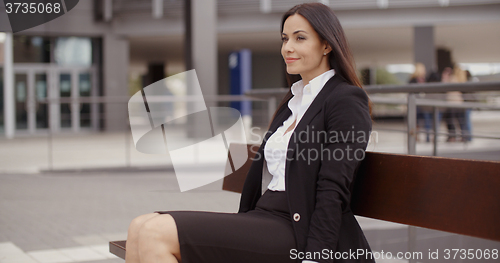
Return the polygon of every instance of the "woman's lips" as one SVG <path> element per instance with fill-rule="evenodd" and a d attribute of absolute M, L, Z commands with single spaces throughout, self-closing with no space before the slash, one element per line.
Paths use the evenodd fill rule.
<path fill-rule="evenodd" d="M 294 62 L 298 60 L 298 58 L 288 58 L 285 60 L 287 64 L 290 63 Z"/>

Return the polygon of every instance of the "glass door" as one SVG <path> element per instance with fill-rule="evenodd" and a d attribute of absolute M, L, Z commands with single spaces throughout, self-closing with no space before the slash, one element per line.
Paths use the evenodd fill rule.
<path fill-rule="evenodd" d="M 35 105 L 36 123 L 36 129 L 48 129 L 48 122 L 49 118 L 48 113 L 48 104 L 45 100 L 47 99 L 48 95 L 48 90 L 47 73 L 35 73 L 35 98 L 36 107 Z"/>
<path fill-rule="evenodd" d="M 90 72 L 86 72 L 84 73 L 80 73 L 79 76 L 78 86 L 79 98 L 88 98 L 91 96 L 92 88 L 92 81 Z M 80 105 L 79 118 L 80 116 L 80 127 L 90 128 L 92 123 L 91 120 L 91 104 L 87 102 L 81 102 Z"/>
<path fill-rule="evenodd" d="M 69 99 L 71 96 L 72 84 L 71 77 L 72 77 L 70 73 L 59 73 L 59 98 L 64 99 Z M 70 128 L 72 127 L 71 104 L 66 101 L 60 102 L 60 128 Z"/>
<path fill-rule="evenodd" d="M 98 130 L 98 104 L 90 102 L 90 99 L 98 94 L 97 90 L 96 69 L 87 67 L 60 67 L 35 64 L 14 65 L 14 94 L 16 130 L 21 133 L 37 133 L 37 131 L 51 129 L 53 133 L 63 130 L 71 130 L 76 133 L 81 129 Z"/>
<path fill-rule="evenodd" d="M 34 70 L 30 69 L 25 70 L 15 70 L 14 75 L 15 76 L 14 83 L 15 118 L 17 131 L 25 131 L 31 133 L 35 133 L 37 129 L 48 129 L 48 105 L 46 101 L 47 95 L 48 80 L 47 79 L 47 71 Z"/>
<path fill-rule="evenodd" d="M 14 90 L 15 112 L 15 121 L 17 130 L 28 130 L 28 73 L 16 73 L 14 83 Z"/>

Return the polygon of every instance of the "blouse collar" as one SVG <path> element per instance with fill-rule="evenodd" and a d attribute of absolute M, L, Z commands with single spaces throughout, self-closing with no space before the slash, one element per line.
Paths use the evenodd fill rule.
<path fill-rule="evenodd" d="M 291 91 L 294 96 L 297 95 L 301 95 L 304 93 L 310 93 L 314 97 L 318 94 L 329 79 L 335 75 L 335 69 L 331 69 L 327 71 L 314 78 L 304 87 L 302 79 L 292 84 Z"/>

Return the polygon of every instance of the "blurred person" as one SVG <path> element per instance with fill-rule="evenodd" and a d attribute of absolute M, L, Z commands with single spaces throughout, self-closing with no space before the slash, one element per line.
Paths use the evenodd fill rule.
<path fill-rule="evenodd" d="M 424 96 L 425 99 L 429 99 L 438 101 L 442 101 L 446 99 L 445 94 L 441 93 L 425 93 Z M 435 71 L 434 71 L 429 74 L 429 75 L 426 81 L 428 83 L 434 83 L 441 82 L 441 77 L 439 73 Z M 431 112 L 431 122 L 430 127 L 433 128 L 434 126 L 434 107 L 430 106 L 425 106 L 423 107 L 428 107 L 427 111 Z M 438 129 L 441 122 L 443 114 L 443 109 L 441 108 L 437 108 L 438 114 L 438 119 L 437 121 L 438 125 Z M 429 142 L 430 140 L 429 132 L 430 133 L 426 128 L 427 132 L 427 136 L 426 141 Z"/>
<path fill-rule="evenodd" d="M 432 115 L 433 111 L 432 107 L 426 106 L 417 106 L 417 130 L 420 130 L 421 125 L 422 121 L 424 123 L 424 127 L 426 131 L 426 142 L 430 142 L 430 135 L 429 133 L 432 126 Z M 414 73 L 410 77 L 409 83 L 426 83 L 426 69 L 424 63 L 416 63 Z M 420 98 L 426 95 L 423 93 L 419 93 Z M 419 133 L 417 136 L 417 141 L 419 141 Z"/>
<path fill-rule="evenodd" d="M 448 130 L 448 134 L 447 142 L 463 141 L 462 136 L 458 135 L 457 131 L 457 127 L 464 127 L 465 119 L 465 112 L 463 108 L 457 108 L 447 107 L 444 114 L 447 125 Z M 466 81 L 466 77 L 465 73 L 458 65 L 454 65 L 453 69 L 448 67 L 443 70 L 442 77 L 442 81 L 446 83 L 462 83 Z M 450 91 L 446 93 L 446 101 L 450 103 L 459 104 L 463 102 L 463 97 L 461 91 Z M 464 131 L 461 130 L 462 135 L 464 135 Z"/>
<path fill-rule="evenodd" d="M 461 127 L 462 130 L 465 131 L 465 135 L 463 139 L 468 142 L 472 141 L 472 126 L 471 117 L 470 117 L 472 109 L 468 108 L 466 109 L 465 110 L 465 116 L 464 127 Z M 463 95 L 464 101 L 469 101 L 473 102 L 477 101 L 477 98 L 474 92 L 463 92 Z M 472 76 L 469 70 L 465 70 L 466 76 L 467 83 L 468 82 L 479 82 L 478 78 Z"/>
<path fill-rule="evenodd" d="M 409 83 L 425 83 L 426 81 L 426 69 L 424 64 L 422 63 L 416 63 L 414 72 L 410 77 Z"/>
<path fill-rule="evenodd" d="M 325 250 L 331 253 L 362 250 L 371 255 L 371 249 L 349 205 L 355 172 L 361 161 L 358 157 L 331 159 L 328 153 L 351 149 L 355 154 L 360 148 L 364 154 L 372 124 L 370 101 L 357 76 L 351 52 L 343 30 L 336 16 L 328 6 L 320 3 L 308 3 L 294 6 L 283 15 L 281 22 L 282 56 L 286 64 L 286 75 L 290 89 L 276 110 L 266 135 L 252 163 L 242 191 L 238 213 L 224 213 L 197 211 L 158 211 L 135 218 L 130 225 L 127 240 L 126 263 L 172 262 L 195 263 L 230 263 L 333 262 L 334 258 L 317 258 L 306 260 L 292 258 L 292 251 L 314 255 Z M 352 138 L 343 141 L 327 138 L 305 142 L 297 137 L 305 131 L 308 139 L 311 132 L 319 132 L 335 137 L 335 133 L 349 134 L 354 129 L 368 137 L 363 140 Z M 297 151 L 316 151 L 321 158 L 305 159 Z M 359 256 L 355 262 L 375 262 L 372 257 Z M 272 179 L 265 189 L 262 181 L 263 175 L 271 175 Z M 352 262 L 351 259 L 335 259 L 335 262 Z"/>

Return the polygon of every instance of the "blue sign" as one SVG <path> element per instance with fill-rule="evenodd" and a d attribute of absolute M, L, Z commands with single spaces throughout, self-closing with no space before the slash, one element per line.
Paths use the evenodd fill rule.
<path fill-rule="evenodd" d="M 251 50 L 247 49 L 242 49 L 242 50 L 233 52 L 229 54 L 229 58 L 230 82 L 230 95 L 243 95 L 247 91 L 251 89 L 252 83 L 252 71 Z M 251 101 L 231 101 L 231 107 L 236 109 L 240 111 L 242 116 L 251 115 Z"/>

